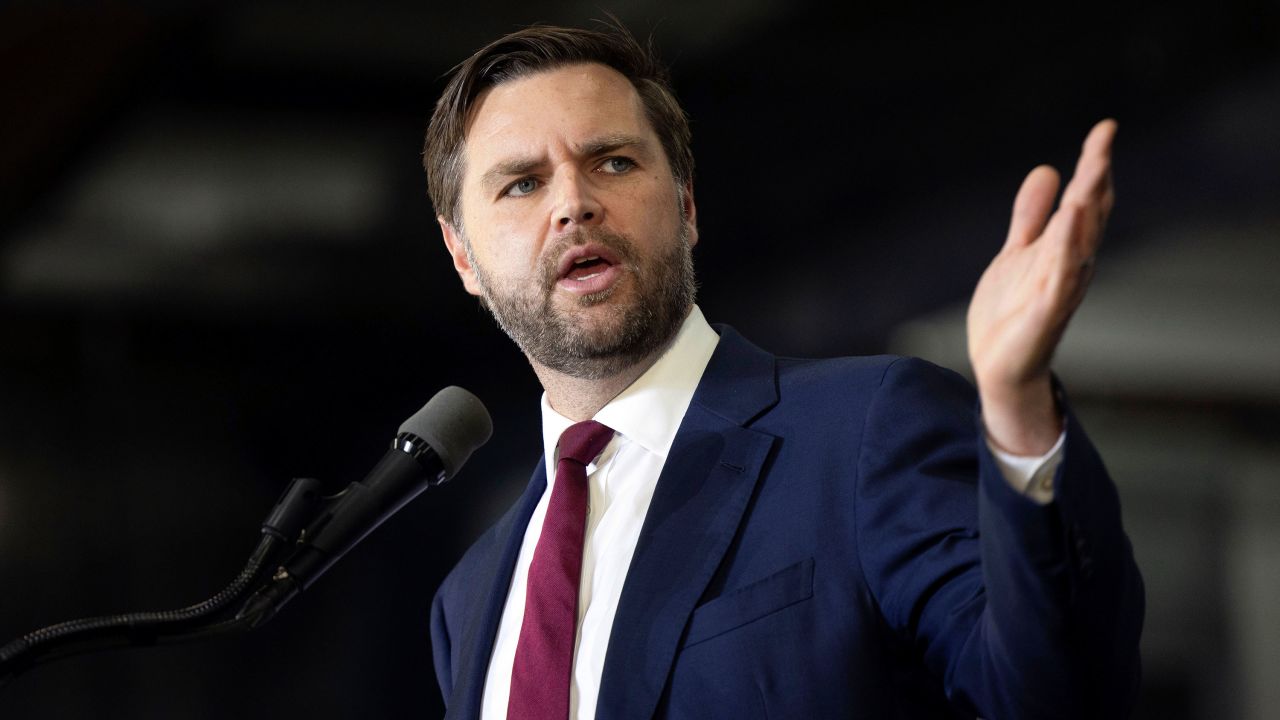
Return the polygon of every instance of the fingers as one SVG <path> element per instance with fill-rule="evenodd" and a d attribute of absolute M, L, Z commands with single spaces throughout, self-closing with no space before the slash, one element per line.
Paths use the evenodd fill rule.
<path fill-rule="evenodd" d="M 1110 165 L 1111 149 L 1117 126 L 1114 120 L 1107 119 L 1100 122 L 1092 129 L 1085 141 L 1072 178 L 1063 193 L 1062 204 L 1070 203 L 1084 206 L 1094 201 L 1100 201 L 1110 186 Z"/>
<path fill-rule="evenodd" d="M 1085 217 L 1081 219 L 1084 231 L 1076 234 L 1080 240 L 1077 250 L 1083 258 L 1094 254 L 1114 202 L 1114 193 L 1111 177 L 1111 150 L 1118 124 L 1112 119 L 1105 119 L 1094 126 L 1086 138 L 1072 178 L 1063 192 L 1059 212 L 1070 206 L 1082 210 Z M 1027 246 L 1045 233 L 1052 220 L 1050 213 L 1060 180 L 1056 170 L 1047 166 L 1039 166 L 1028 174 L 1016 196 L 1005 248 Z"/>
<path fill-rule="evenodd" d="M 1032 170 L 1024 180 L 1016 196 L 1011 217 L 1009 233 L 1006 240 L 1006 247 L 1014 247 L 1025 246 L 1040 236 L 1045 229 L 1059 184 L 1059 176 L 1056 170 L 1046 165 L 1041 165 Z"/>
<path fill-rule="evenodd" d="M 1117 128 L 1115 120 L 1107 119 L 1095 125 L 1085 140 L 1074 174 L 1063 193 L 1061 207 L 1074 206 L 1084 211 L 1084 231 L 1080 235 L 1081 245 L 1078 249 L 1082 256 L 1090 256 L 1095 253 L 1105 225 L 1114 204 L 1114 192 L 1111 173 L 1111 151 Z"/>
<path fill-rule="evenodd" d="M 1095 259 L 1093 255 L 1082 255 L 1077 251 L 1081 244 L 1081 236 L 1091 231 L 1089 225 L 1090 219 L 1086 210 L 1075 206 L 1063 206 L 1054 214 L 1040 242 L 1044 244 L 1046 281 L 1044 299 L 1048 306 L 1047 316 L 1054 318 L 1053 324 L 1065 324 L 1083 300 L 1094 273 Z"/>

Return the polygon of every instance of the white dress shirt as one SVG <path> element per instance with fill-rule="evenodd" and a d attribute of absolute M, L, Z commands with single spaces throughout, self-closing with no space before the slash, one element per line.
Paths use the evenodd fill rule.
<path fill-rule="evenodd" d="M 631 559 L 660 474 L 680 424 L 719 339 L 696 305 L 680 328 L 670 348 L 644 374 L 597 413 L 593 418 L 615 430 L 615 436 L 587 469 L 589 498 L 579 595 L 577 636 L 570 696 L 570 717 L 576 720 L 593 719 L 613 620 Z M 559 437 L 573 422 L 551 408 L 544 392 L 541 402 L 547 486 L 528 523 L 508 593 L 486 675 L 481 715 L 484 720 L 506 720 L 514 657 L 524 615 L 528 573 L 553 489 Z M 992 449 L 1001 470 L 1010 484 L 1042 504 L 1052 500 L 1052 477 L 1059 463 L 1063 437 L 1044 458 L 1023 458 Z"/>

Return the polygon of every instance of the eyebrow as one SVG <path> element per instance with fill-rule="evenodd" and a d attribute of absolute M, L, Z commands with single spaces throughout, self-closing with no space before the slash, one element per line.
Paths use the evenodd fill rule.
<path fill-rule="evenodd" d="M 624 148 L 634 148 L 641 153 L 648 152 L 650 143 L 640 136 L 624 134 L 610 134 L 591 139 L 576 146 L 575 153 L 582 157 L 592 157 L 611 153 Z M 482 187 L 491 188 L 502 183 L 507 178 L 526 175 L 546 162 L 545 157 L 537 157 L 525 156 L 503 160 L 494 165 L 481 176 L 480 181 Z"/>
<path fill-rule="evenodd" d="M 480 178 L 481 188 L 492 188 L 502 183 L 506 178 L 525 175 L 542 164 L 544 159 L 529 157 L 517 157 L 499 162 L 484 173 Z"/>
<path fill-rule="evenodd" d="M 607 154 L 623 148 L 633 147 L 643 151 L 648 149 L 648 142 L 643 138 L 638 136 L 622 134 L 613 134 L 592 139 L 578 146 L 577 151 L 579 155 L 588 157 Z"/>

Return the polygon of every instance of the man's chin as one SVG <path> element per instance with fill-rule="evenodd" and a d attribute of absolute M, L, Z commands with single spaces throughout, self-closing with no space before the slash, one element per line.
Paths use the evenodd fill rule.
<path fill-rule="evenodd" d="M 634 339 L 627 337 L 635 332 L 634 321 L 635 308 L 618 307 L 607 303 L 600 303 L 587 307 L 580 307 L 569 313 L 561 314 L 567 334 L 571 338 L 577 354 L 583 357 L 605 356 L 614 353 L 618 347 L 633 343 Z"/>
<path fill-rule="evenodd" d="M 579 328 L 588 328 L 619 331 L 625 326 L 628 317 L 635 314 L 638 303 L 624 290 L 615 285 L 601 292 L 584 295 L 554 292 L 546 311 L 556 315 L 566 327 Z"/>

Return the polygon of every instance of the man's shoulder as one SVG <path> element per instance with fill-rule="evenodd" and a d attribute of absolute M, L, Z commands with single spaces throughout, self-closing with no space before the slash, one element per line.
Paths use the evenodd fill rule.
<path fill-rule="evenodd" d="M 832 412 L 849 416 L 840 421 L 853 421 L 861 417 L 873 406 L 894 405 L 935 410 L 941 405 L 968 414 L 976 399 L 971 385 L 959 374 L 919 358 L 893 355 L 875 355 L 809 359 L 781 357 L 777 358 L 778 410 L 790 409 L 805 412 L 821 411 L 829 420 Z"/>
<path fill-rule="evenodd" d="M 969 385 L 968 381 L 954 371 L 917 357 L 886 354 L 861 356 L 846 356 L 811 359 L 807 358 L 777 357 L 778 374 L 781 382 L 799 385 L 821 385 L 825 383 L 864 385 L 873 387 L 890 386 L 902 383 L 941 383 L 949 385 Z"/>
<path fill-rule="evenodd" d="M 776 354 L 758 346 L 728 325 L 715 325 L 721 337 L 721 347 L 717 349 L 731 361 L 753 356 L 773 359 L 780 382 L 787 382 L 799 385 L 820 385 L 824 383 L 848 383 L 877 385 L 901 377 L 945 378 L 945 382 L 968 383 L 959 374 L 921 358 L 891 354 L 855 355 L 813 358 L 798 357 Z"/>
<path fill-rule="evenodd" d="M 494 574 L 501 555 L 506 548 L 508 537 L 516 522 L 515 516 L 523 504 L 518 498 L 499 519 L 488 527 L 467 549 L 448 574 L 440 586 L 437 595 L 449 602 L 472 602 L 467 596 L 480 588 L 486 592 L 490 589 L 487 584 L 476 582 L 479 578 Z"/>
<path fill-rule="evenodd" d="M 490 526 L 483 534 L 472 543 L 454 565 L 437 590 L 437 598 L 447 602 L 454 602 L 462 598 L 458 597 L 474 585 L 473 578 L 481 568 L 489 562 L 492 554 L 497 550 L 495 540 L 496 526 Z"/>
<path fill-rule="evenodd" d="M 915 360 L 895 355 L 842 356 L 821 358 L 804 358 L 784 356 L 776 356 L 779 378 L 798 384 L 808 384 L 839 381 L 846 382 L 850 381 L 878 383 L 888 369 L 897 362 Z"/>
<path fill-rule="evenodd" d="M 798 388 L 830 384 L 845 387 L 876 387 L 889 383 L 918 380 L 926 382 L 937 381 L 953 384 L 968 384 L 958 373 L 918 357 L 891 354 L 857 355 L 811 358 L 771 354 L 775 361 L 780 385 Z"/>
<path fill-rule="evenodd" d="M 923 400 L 927 406 L 940 400 L 970 407 L 976 398 L 972 385 L 958 373 L 920 358 L 888 354 L 806 358 L 778 355 L 757 346 L 729 326 L 716 326 L 721 338 L 721 346 L 708 371 L 717 375 L 713 382 L 736 387 L 745 381 L 747 387 L 757 387 L 765 375 L 769 376 L 778 396 L 772 412 L 800 411 L 807 412 L 837 406 L 852 410 L 866 407 L 877 398 L 911 403 Z"/>

